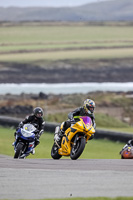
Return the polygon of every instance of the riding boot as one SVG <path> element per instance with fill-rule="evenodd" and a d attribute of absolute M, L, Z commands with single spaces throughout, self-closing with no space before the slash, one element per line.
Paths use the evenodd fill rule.
<path fill-rule="evenodd" d="M 36 138 L 34 146 L 34 148 L 38 145 L 39 145 L 40 142 L 38 138 Z"/>
<path fill-rule="evenodd" d="M 59 133 L 55 134 L 54 140 L 55 139 L 59 147 L 60 145 L 61 147 L 62 136 L 63 138 L 64 132 L 63 130 L 60 130 Z"/>
<path fill-rule="evenodd" d="M 32 155 L 36 154 L 35 153 L 35 148 L 33 148 L 33 150 L 31 152 Z"/>

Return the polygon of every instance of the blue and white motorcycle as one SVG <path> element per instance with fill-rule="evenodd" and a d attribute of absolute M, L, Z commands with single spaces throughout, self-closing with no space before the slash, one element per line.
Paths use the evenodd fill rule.
<path fill-rule="evenodd" d="M 33 152 L 33 150 L 35 142 L 35 133 L 37 130 L 37 129 L 34 125 L 30 124 L 25 124 L 23 127 L 18 129 L 17 132 L 16 137 L 16 141 L 14 145 L 15 155 L 14 153 L 14 158 L 26 158 L 29 154 Z"/>

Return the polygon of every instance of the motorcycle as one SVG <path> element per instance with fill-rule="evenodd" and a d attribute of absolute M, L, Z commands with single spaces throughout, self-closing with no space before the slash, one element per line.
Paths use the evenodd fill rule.
<path fill-rule="evenodd" d="M 62 138 L 61 145 L 60 147 L 55 139 L 51 151 L 51 157 L 54 159 L 59 159 L 63 156 L 70 156 L 71 159 L 74 160 L 78 159 L 81 155 L 84 150 L 85 146 L 87 142 L 92 136 L 95 132 L 95 130 L 92 124 L 92 122 L 91 118 L 87 116 L 85 116 L 77 118 L 75 122 L 71 124 L 71 125 L 65 132 L 64 136 Z M 61 127 L 56 127 L 55 132 L 55 134 L 61 130 L 63 126 L 63 122 L 61 125 Z"/>
<path fill-rule="evenodd" d="M 125 145 L 124 149 L 122 149 L 120 153 L 121 157 L 121 159 L 133 159 L 133 146 L 127 145 Z"/>
<path fill-rule="evenodd" d="M 25 158 L 33 151 L 35 140 L 35 132 L 37 129 L 31 124 L 25 124 L 23 127 L 18 129 L 17 132 L 16 137 L 16 141 L 14 145 L 14 152 L 15 150 L 14 158 Z"/>

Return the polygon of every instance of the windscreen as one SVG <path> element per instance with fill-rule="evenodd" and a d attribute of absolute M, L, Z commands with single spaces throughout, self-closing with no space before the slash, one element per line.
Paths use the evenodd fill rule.
<path fill-rule="evenodd" d="M 24 130 L 30 132 L 32 132 L 36 130 L 36 128 L 31 124 L 25 124 L 23 127 Z"/>
<path fill-rule="evenodd" d="M 83 118 L 82 119 L 85 124 L 87 124 L 91 125 L 92 123 L 92 122 L 91 118 L 87 116 L 84 116 L 79 118 Z"/>

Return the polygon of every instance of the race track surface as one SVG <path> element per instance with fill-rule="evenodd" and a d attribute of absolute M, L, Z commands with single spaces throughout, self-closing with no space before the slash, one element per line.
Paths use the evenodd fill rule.
<path fill-rule="evenodd" d="M 84 197 L 98 197 L 103 196 L 107 197 L 128 196 L 133 196 L 133 160 L 109 159 L 81 159 L 77 160 L 63 159 L 59 160 L 47 159 L 14 159 L 10 157 L 6 156 L 0 155 L 0 199 L 32 199 L 55 198 Z"/>

